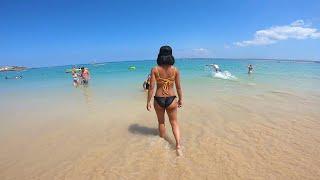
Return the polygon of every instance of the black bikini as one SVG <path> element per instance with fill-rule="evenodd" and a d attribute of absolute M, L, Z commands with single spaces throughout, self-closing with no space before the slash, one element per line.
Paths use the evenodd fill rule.
<path fill-rule="evenodd" d="M 169 107 L 172 103 L 176 97 L 177 96 L 162 97 L 158 97 L 154 96 L 155 101 L 162 107 L 165 108 Z"/>

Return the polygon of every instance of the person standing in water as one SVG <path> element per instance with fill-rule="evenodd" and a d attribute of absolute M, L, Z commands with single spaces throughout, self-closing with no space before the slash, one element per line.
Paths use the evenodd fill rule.
<path fill-rule="evenodd" d="M 215 69 L 216 73 L 218 72 L 222 72 L 221 71 L 218 65 L 217 64 L 213 64 L 213 68 Z"/>
<path fill-rule="evenodd" d="M 76 68 L 74 67 L 73 66 L 72 71 L 73 85 L 76 87 L 78 87 L 79 83 L 79 79 L 78 75 L 76 71 Z"/>
<path fill-rule="evenodd" d="M 205 66 L 210 66 L 208 67 L 212 68 L 212 71 L 213 69 L 216 73 L 221 72 L 221 70 L 217 64 L 210 64 Z"/>
<path fill-rule="evenodd" d="M 81 79 L 81 84 L 86 85 L 88 85 L 90 78 L 90 73 L 88 69 L 83 67 L 81 67 L 81 75 L 82 81 Z"/>
<path fill-rule="evenodd" d="M 253 71 L 253 67 L 250 63 L 248 66 L 248 74 L 251 74 Z"/>
<path fill-rule="evenodd" d="M 165 127 L 165 112 L 167 112 L 174 136 L 175 137 L 177 154 L 182 155 L 181 149 L 180 134 L 180 130 L 177 117 L 177 108 L 182 106 L 182 91 L 180 81 L 180 73 L 177 68 L 173 66 L 175 62 L 175 60 L 172 54 L 172 50 L 170 46 L 162 46 L 158 55 L 157 62 L 158 66 L 152 68 L 151 73 L 150 86 L 148 92 L 147 103 L 146 107 L 149 112 L 152 108 L 151 104 L 151 100 L 154 92 L 155 85 L 156 83 L 156 90 L 154 98 L 154 107 L 158 120 L 159 136 L 164 139 L 166 130 Z M 176 97 L 174 90 L 174 84 L 177 90 L 178 98 L 177 102 Z"/>
<path fill-rule="evenodd" d="M 145 91 L 149 89 L 150 85 L 151 74 L 150 76 L 150 73 L 145 81 L 144 80 L 143 87 Z"/>

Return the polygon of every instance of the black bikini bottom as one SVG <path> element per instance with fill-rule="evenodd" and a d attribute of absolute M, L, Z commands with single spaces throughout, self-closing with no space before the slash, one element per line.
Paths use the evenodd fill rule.
<path fill-rule="evenodd" d="M 154 96 L 155 101 L 157 101 L 157 102 L 161 107 L 166 108 L 170 106 L 176 97 L 177 96 L 162 97 L 158 97 Z"/>

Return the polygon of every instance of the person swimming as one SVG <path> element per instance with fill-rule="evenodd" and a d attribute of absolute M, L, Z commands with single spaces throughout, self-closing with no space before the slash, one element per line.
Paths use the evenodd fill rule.
<path fill-rule="evenodd" d="M 248 66 L 248 74 L 251 74 L 253 71 L 253 67 L 250 63 Z"/>
<path fill-rule="evenodd" d="M 6 81 L 7 80 L 12 79 L 22 79 L 24 77 L 21 75 L 12 77 L 5 76 Z"/>
<path fill-rule="evenodd" d="M 80 74 L 81 78 L 81 84 L 84 85 L 88 85 L 90 78 L 90 73 L 88 69 L 83 67 L 81 67 L 81 76 Z"/>
<path fill-rule="evenodd" d="M 173 66 L 175 62 L 175 60 L 172 54 L 172 50 L 170 46 L 161 46 L 158 56 L 157 61 L 158 66 L 152 68 L 151 73 L 150 86 L 148 92 L 147 103 L 146 107 L 149 112 L 151 109 L 151 101 L 154 91 L 155 83 L 156 85 L 156 90 L 154 98 L 154 107 L 157 115 L 158 121 L 158 125 L 159 133 L 160 137 L 165 138 L 165 112 L 167 112 L 169 119 L 170 124 L 171 124 L 176 143 L 176 150 L 178 155 L 182 155 L 181 149 L 180 134 L 180 130 L 177 118 L 177 108 L 182 106 L 182 93 L 180 81 L 180 73 L 177 68 Z M 178 101 L 176 100 L 176 96 L 174 90 L 174 85 L 176 86 L 176 90 L 178 95 Z"/>

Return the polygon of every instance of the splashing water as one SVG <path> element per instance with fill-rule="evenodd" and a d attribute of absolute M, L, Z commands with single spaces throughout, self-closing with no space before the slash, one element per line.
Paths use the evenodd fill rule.
<path fill-rule="evenodd" d="M 217 78 L 231 80 L 237 80 L 237 77 L 233 76 L 230 72 L 226 71 L 222 72 L 212 72 L 212 77 Z"/>

